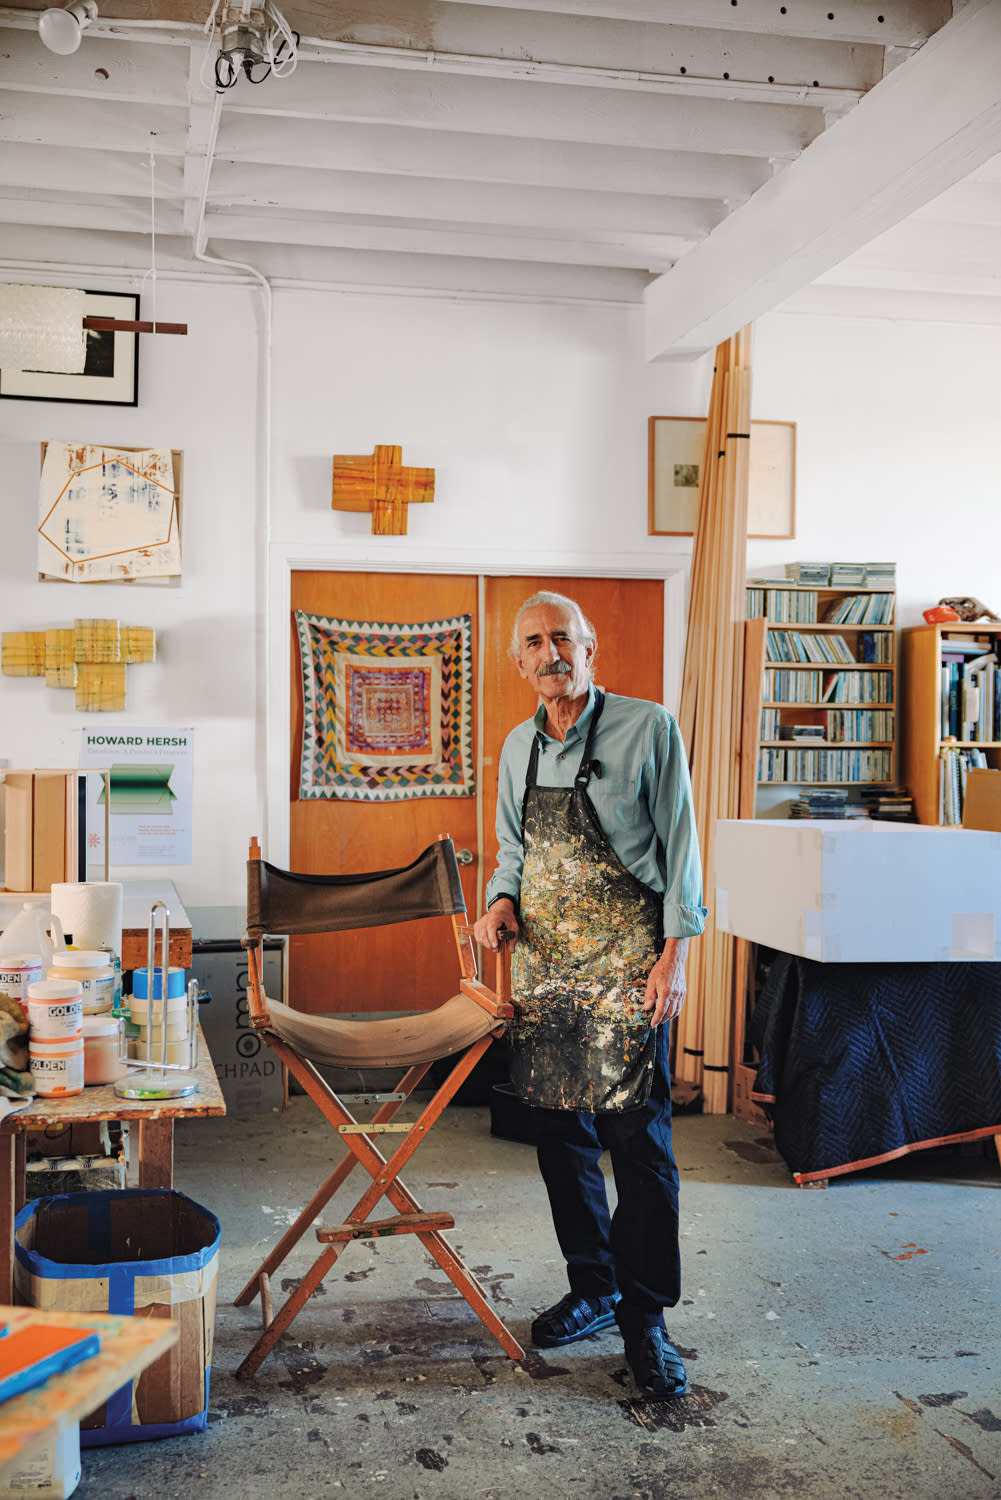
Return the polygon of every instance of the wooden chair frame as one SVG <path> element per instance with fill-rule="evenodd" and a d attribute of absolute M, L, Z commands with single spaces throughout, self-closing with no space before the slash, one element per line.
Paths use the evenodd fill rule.
<path fill-rule="evenodd" d="M 394 1116 L 424 1078 L 434 1059 L 407 1068 L 387 1101 L 380 1104 L 370 1122 L 360 1124 L 311 1062 L 273 1030 L 263 983 L 263 935 L 243 940 L 248 959 L 248 1002 L 250 1022 L 298 1081 L 349 1150 L 240 1292 L 234 1306 L 248 1305 L 260 1294 L 264 1329 L 237 1371 L 238 1378 L 250 1379 L 352 1240 L 414 1233 L 511 1359 L 524 1359 L 524 1351 L 491 1306 L 479 1282 L 442 1234 L 455 1225 L 451 1213 L 425 1211 L 399 1177 L 402 1169 L 512 1015 L 508 955 L 498 955 L 496 993 L 478 981 L 470 928 L 451 916 L 460 970 L 460 991 L 495 1019 L 499 1024 L 468 1047 L 413 1124 L 393 1124 Z M 271 1278 L 358 1164 L 367 1172 L 371 1182 L 343 1222 L 314 1231 L 324 1249 L 276 1315 L 273 1310 Z M 377 1221 L 368 1216 L 384 1196 L 398 1212 Z M 375 1141 L 397 1132 L 403 1140 L 387 1158 Z M 250 860 L 260 860 L 259 842 L 251 839 Z"/>

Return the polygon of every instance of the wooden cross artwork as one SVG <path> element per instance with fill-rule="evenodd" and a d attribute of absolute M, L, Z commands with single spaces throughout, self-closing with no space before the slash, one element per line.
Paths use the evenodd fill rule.
<path fill-rule="evenodd" d="M 435 471 L 428 468 L 408 468 L 402 466 L 402 447 L 395 445 L 376 445 L 373 455 L 335 455 L 333 461 L 332 508 L 345 511 L 370 511 L 372 517 L 371 532 L 378 535 L 403 535 L 407 533 L 407 508 L 410 503 L 431 503 L 434 498 Z"/>

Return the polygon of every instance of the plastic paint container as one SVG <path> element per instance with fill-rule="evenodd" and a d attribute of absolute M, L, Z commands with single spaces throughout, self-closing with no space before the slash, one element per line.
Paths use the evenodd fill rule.
<path fill-rule="evenodd" d="M 37 1094 L 43 1097 L 62 1097 L 82 1092 L 84 1085 L 84 1043 L 82 1033 L 74 1037 L 44 1038 L 32 1034 L 29 1042 L 30 1066 Z"/>
<path fill-rule="evenodd" d="M 27 1006 L 31 1046 L 36 1038 L 48 1041 L 82 1036 L 83 1005 L 81 984 L 74 980 L 42 980 L 29 984 Z"/>
<path fill-rule="evenodd" d="M 0 995 L 19 1000 L 26 1013 L 27 1001 L 27 988 L 30 983 L 42 981 L 42 960 L 40 954 L 11 954 L 0 957 Z"/>
<path fill-rule="evenodd" d="M 113 1083 L 123 1076 L 127 1070 L 124 1063 L 119 1059 L 119 1020 L 103 1014 L 83 1017 L 84 1064 L 84 1085 L 97 1085 Z"/>
<path fill-rule="evenodd" d="M 115 1002 L 116 974 L 114 966 L 107 952 L 95 950 L 63 950 L 54 953 L 48 975 L 51 980 L 69 979 L 78 981 L 82 985 L 83 1009 L 85 1014 L 96 1014 L 111 1011 Z"/>
<path fill-rule="evenodd" d="M 186 998 L 186 969 L 179 967 L 170 967 L 167 971 L 167 1000 Z M 132 989 L 133 999 L 148 1000 L 150 988 L 150 972 L 147 966 L 133 970 L 132 979 Z M 153 971 L 153 998 L 159 1002 L 163 992 L 163 966 L 156 966 Z"/>

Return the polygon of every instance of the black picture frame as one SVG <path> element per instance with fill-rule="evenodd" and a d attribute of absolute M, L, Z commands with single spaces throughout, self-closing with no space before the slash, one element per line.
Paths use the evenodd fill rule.
<path fill-rule="evenodd" d="M 69 403 L 126 406 L 138 406 L 138 358 L 139 336 L 135 332 L 87 330 L 87 364 L 81 374 L 0 369 L 0 399 L 35 400 Z M 85 290 L 84 315 L 116 318 L 128 321 L 139 320 L 139 294 Z"/>

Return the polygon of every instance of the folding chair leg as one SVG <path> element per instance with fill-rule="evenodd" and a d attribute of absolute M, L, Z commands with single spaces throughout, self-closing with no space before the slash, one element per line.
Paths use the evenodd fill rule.
<path fill-rule="evenodd" d="M 325 1183 L 316 1193 L 234 1300 L 234 1306 L 248 1306 L 259 1293 L 263 1296 L 265 1284 L 306 1232 L 358 1163 L 357 1157 L 348 1153 Z M 307 1064 L 308 1072 L 300 1065 L 301 1061 L 296 1052 L 272 1039 L 273 1048 L 309 1093 L 316 1086 L 312 1074 L 312 1065 Z M 428 1070 L 429 1063 L 408 1069 L 394 1091 L 401 1092 L 408 1098 Z M 385 1123 L 393 1118 L 405 1100 L 383 1103 L 374 1115 L 372 1123 Z M 320 1099 L 314 1096 L 314 1102 L 320 1104 Z"/>
<path fill-rule="evenodd" d="M 482 1288 L 460 1258 L 438 1233 L 432 1232 L 417 1235 L 427 1251 L 433 1257 L 468 1304 L 495 1338 L 509 1357 L 515 1360 L 525 1359 L 525 1352 L 487 1301 Z"/>
<path fill-rule="evenodd" d="M 300 1284 L 292 1293 L 282 1308 L 265 1329 L 236 1372 L 237 1378 L 245 1380 L 253 1376 L 316 1288 L 324 1279 L 337 1259 L 343 1247 L 339 1244 L 333 1244 L 320 1255 Z"/>

